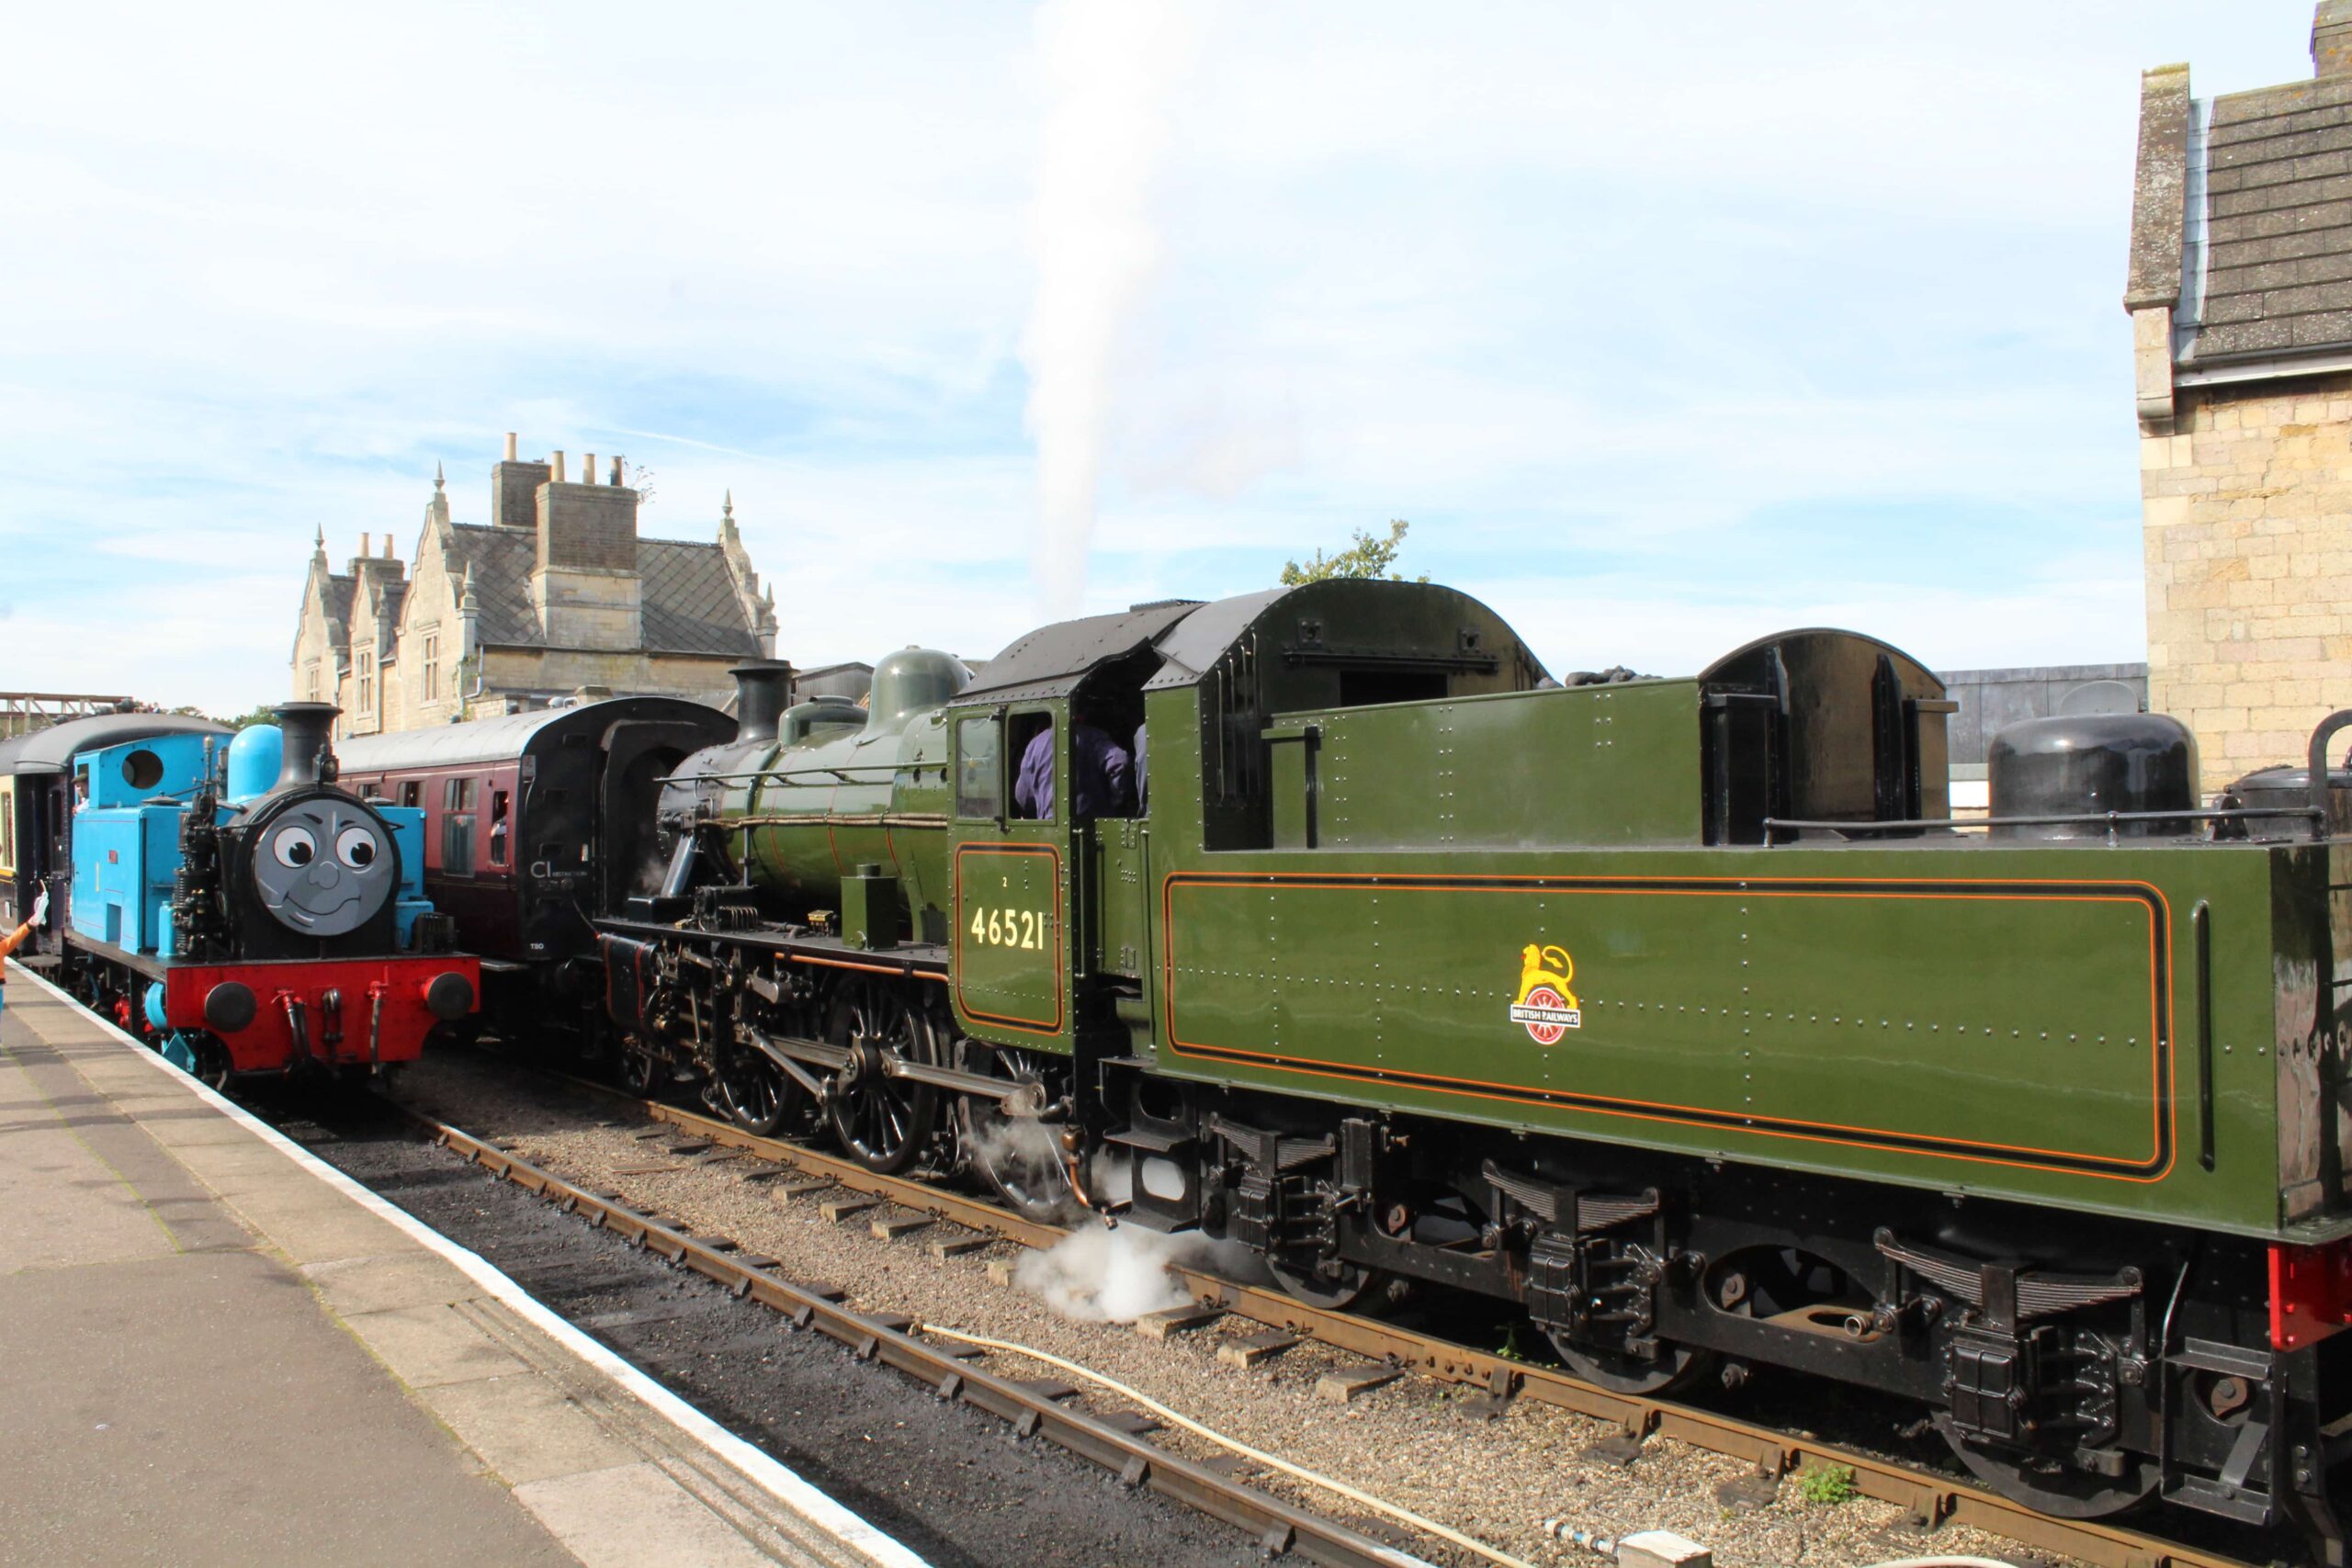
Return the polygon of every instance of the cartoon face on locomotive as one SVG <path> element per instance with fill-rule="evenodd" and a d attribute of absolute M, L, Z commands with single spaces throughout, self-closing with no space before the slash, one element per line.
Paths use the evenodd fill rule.
<path fill-rule="evenodd" d="M 83 998 L 187 1068 L 219 1083 L 238 1074 L 377 1070 L 415 1058 L 431 1031 L 471 1013 L 479 993 L 479 961 L 452 953 L 453 929 L 423 895 L 422 813 L 371 802 L 338 785 L 329 739 L 333 705 L 292 703 L 277 709 L 279 724 L 245 729 L 220 752 L 217 735 L 188 733 L 146 737 L 77 752 L 71 759 L 70 895 L 62 936 L 63 976 Z"/>

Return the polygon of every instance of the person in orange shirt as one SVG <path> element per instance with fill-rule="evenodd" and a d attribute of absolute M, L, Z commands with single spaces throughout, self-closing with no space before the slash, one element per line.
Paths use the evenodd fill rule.
<path fill-rule="evenodd" d="M 49 901 L 48 887 L 43 884 L 37 896 L 30 918 L 0 940 L 0 961 L 14 952 L 38 929 L 45 922 Z M 0 1009 L 5 1009 L 5 963 L 0 963 Z"/>

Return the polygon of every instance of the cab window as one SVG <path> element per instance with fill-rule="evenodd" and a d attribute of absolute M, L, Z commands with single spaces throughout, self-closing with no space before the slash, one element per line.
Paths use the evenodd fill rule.
<path fill-rule="evenodd" d="M 1015 715 L 1010 722 L 1008 752 L 1013 772 L 1012 815 L 1023 818 L 1051 820 L 1055 815 L 1055 759 L 1051 735 L 1054 718 L 1047 712 Z"/>
<path fill-rule="evenodd" d="M 993 715 L 961 718 L 956 727 L 957 777 L 956 797 L 957 817 L 994 819 L 1003 814 L 1003 775 L 1000 722 Z"/>

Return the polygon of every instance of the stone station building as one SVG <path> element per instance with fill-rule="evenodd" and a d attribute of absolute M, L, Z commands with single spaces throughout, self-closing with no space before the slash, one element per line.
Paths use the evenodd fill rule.
<path fill-rule="evenodd" d="M 2331 710 L 2352 705 L 2352 0 L 2326 0 L 2315 9 L 2310 80 L 2198 100 L 2185 63 L 2145 72 L 2125 309 L 2131 314 L 2143 474 L 2150 707 L 2179 716 L 2196 732 L 2208 791 L 2261 765 L 2301 761 L 2312 728 Z"/>
<path fill-rule="evenodd" d="M 590 454 L 576 482 L 568 478 L 565 454 L 523 462 L 509 434 L 504 459 L 492 467 L 490 524 L 455 523 L 438 471 L 411 565 L 394 557 L 389 533 L 376 555 L 368 534 L 342 573 L 331 569 L 322 529 L 306 580 L 291 664 L 291 696 L 339 704 L 338 735 L 372 734 L 518 711 L 576 696 L 666 694 L 716 701 L 732 691 L 727 669 L 749 657 L 773 657 L 777 626 L 772 588 L 763 590 L 735 525 L 730 496 L 712 543 L 641 537 L 638 532 L 639 491 L 622 483 L 623 460 L 616 456 L 604 483 Z"/>

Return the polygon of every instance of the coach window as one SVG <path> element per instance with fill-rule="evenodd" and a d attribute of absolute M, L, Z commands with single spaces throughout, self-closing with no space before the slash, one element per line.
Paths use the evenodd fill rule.
<path fill-rule="evenodd" d="M 491 825 L 489 836 L 489 858 L 492 864 L 504 866 L 509 862 L 509 813 L 510 793 L 503 789 L 492 791 L 491 796 Z"/>
<path fill-rule="evenodd" d="M 442 828 L 441 869 L 446 873 L 467 874 L 473 870 L 474 780 L 455 778 L 446 781 Z"/>
<path fill-rule="evenodd" d="M 995 716 L 978 716 L 959 720 L 956 727 L 957 777 L 956 798 L 956 816 L 963 818 L 997 819 L 1003 815 L 1003 784 L 1000 721 Z"/>
<path fill-rule="evenodd" d="M 422 808 L 422 785 L 419 781 L 405 781 L 401 786 L 400 803 L 404 807 L 413 808 Z"/>

